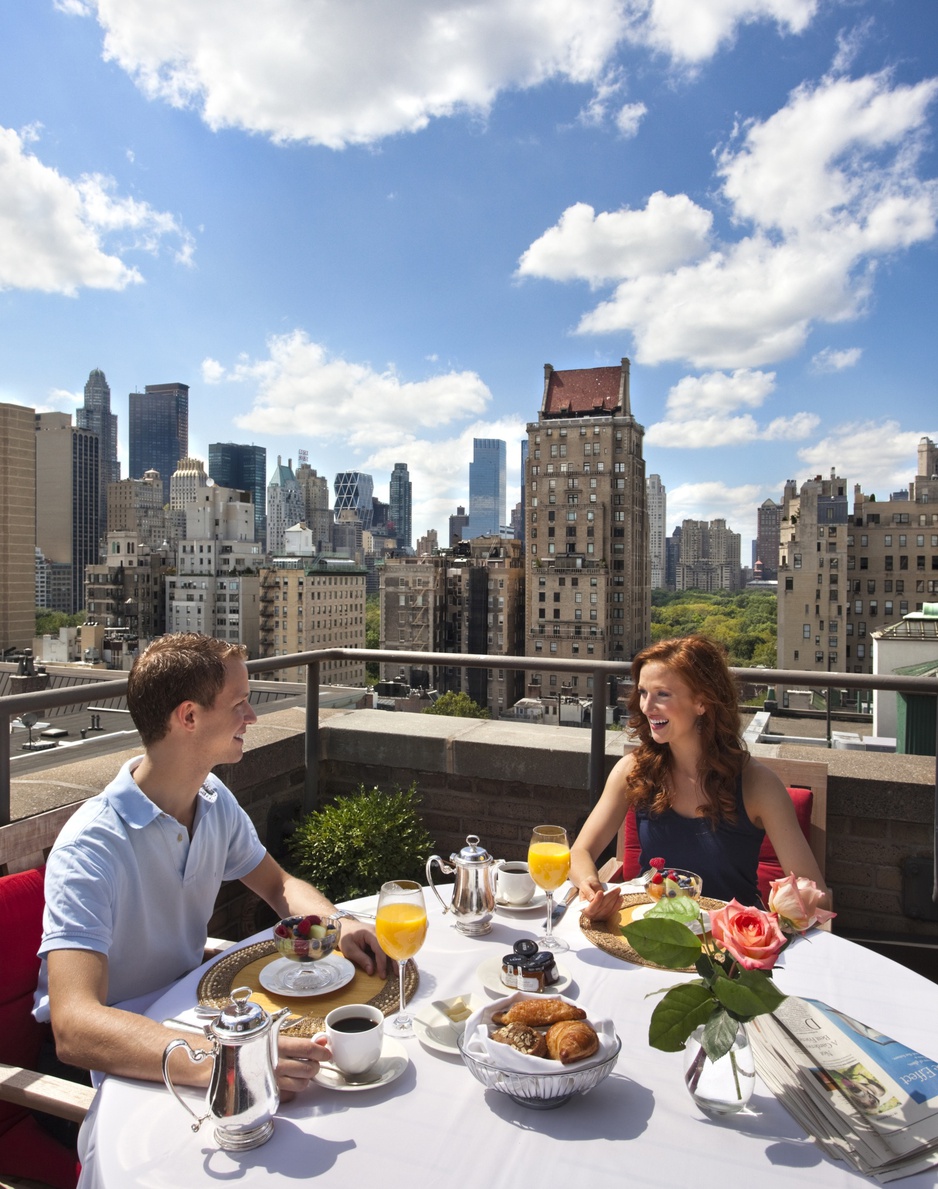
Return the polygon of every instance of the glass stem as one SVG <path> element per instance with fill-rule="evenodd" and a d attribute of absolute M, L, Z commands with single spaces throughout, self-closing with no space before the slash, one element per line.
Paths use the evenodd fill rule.
<path fill-rule="evenodd" d="M 547 914 L 545 932 L 545 944 L 549 945 L 552 939 L 552 926 L 553 904 L 553 892 L 549 890 L 546 894 L 547 900 Z"/>
<path fill-rule="evenodd" d="M 403 1015 L 405 1008 L 404 973 L 405 961 L 399 961 L 398 965 L 399 969 L 399 1010 L 401 1015 Z"/>

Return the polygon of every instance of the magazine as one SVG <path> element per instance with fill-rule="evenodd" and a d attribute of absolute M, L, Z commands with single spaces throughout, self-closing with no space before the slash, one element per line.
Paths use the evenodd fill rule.
<path fill-rule="evenodd" d="M 774 1014 L 755 1017 L 747 1026 L 751 1034 L 758 1073 L 782 1103 L 829 1155 L 852 1163 L 862 1172 L 884 1183 L 938 1165 L 938 1063 L 818 1001 L 788 997 Z"/>

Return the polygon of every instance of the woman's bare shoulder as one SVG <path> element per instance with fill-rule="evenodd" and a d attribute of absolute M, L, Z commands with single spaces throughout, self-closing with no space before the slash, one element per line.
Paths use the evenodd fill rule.
<path fill-rule="evenodd" d="M 743 792 L 748 806 L 757 801 L 763 802 L 775 800 L 781 798 L 789 800 L 785 787 L 776 773 L 753 757 L 750 757 L 743 770 L 742 776 L 743 784 Z"/>

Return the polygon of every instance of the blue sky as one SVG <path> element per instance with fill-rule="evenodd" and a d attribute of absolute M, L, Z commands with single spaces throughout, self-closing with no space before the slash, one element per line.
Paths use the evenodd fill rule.
<path fill-rule="evenodd" d="M 127 394 L 153 382 L 190 384 L 190 452 L 204 458 L 215 439 L 265 444 L 270 468 L 304 448 L 321 475 L 352 468 L 370 472 L 383 499 L 394 462 L 407 461 L 413 479 L 415 535 L 437 527 L 466 499 L 473 436 L 508 439 L 510 505 L 518 498 L 519 443 L 540 405 L 544 363 L 563 369 L 610 365 L 631 357 L 633 413 L 646 428 L 645 463 L 668 487 L 668 531 L 684 517 L 724 517 L 743 537 L 744 560 L 761 501 L 830 468 L 881 498 L 914 477 L 917 439 L 937 435 L 935 297 L 938 208 L 938 3 L 930 0 L 362 0 L 20 0 L 0 16 L 5 64 L 0 89 L 0 400 L 72 412 L 91 368 L 102 367 L 110 383 L 125 467 Z"/>

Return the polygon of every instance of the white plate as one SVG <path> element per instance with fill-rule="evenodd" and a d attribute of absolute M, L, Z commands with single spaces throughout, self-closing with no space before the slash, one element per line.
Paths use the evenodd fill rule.
<path fill-rule="evenodd" d="M 502 959 L 498 957 L 485 960 L 477 969 L 477 974 L 485 988 L 494 993 L 504 996 L 512 993 L 516 988 L 509 987 L 501 981 Z M 544 989 L 543 993 L 545 997 L 561 994 L 572 984 L 572 978 L 560 963 L 556 962 L 559 980 Z"/>
<path fill-rule="evenodd" d="M 429 1048 L 446 1053 L 458 1054 L 457 1038 L 459 1033 L 451 1020 L 444 1012 L 443 1007 L 457 997 L 452 999 L 438 1001 L 425 1005 L 413 1018 L 413 1026 L 418 1039 Z M 473 1013 L 483 1005 L 479 997 L 471 994 L 460 996 Z M 463 1020 L 460 1030 L 464 1024 Z"/>
<path fill-rule="evenodd" d="M 539 890 L 534 893 L 531 900 L 524 904 L 514 904 L 502 901 L 496 899 L 496 910 L 512 913 L 517 912 L 525 912 L 537 909 L 543 910 L 546 904 L 547 898 L 546 892 Z"/>
<path fill-rule="evenodd" d="M 355 975 L 355 966 L 341 955 L 334 953 L 312 965 L 317 972 L 327 976 L 329 980 L 313 990 L 294 990 L 284 983 L 285 977 L 296 972 L 301 965 L 287 958 L 281 958 L 263 967 L 259 974 L 259 982 L 264 989 L 283 997 L 307 998 L 332 992 L 348 984 Z"/>
<path fill-rule="evenodd" d="M 377 1063 L 374 1080 L 366 1082 L 347 1082 L 343 1075 L 334 1070 L 321 1067 L 312 1081 L 325 1088 L 338 1091 L 349 1092 L 370 1090 L 387 1085 L 398 1079 L 405 1071 L 409 1063 L 406 1049 L 400 1041 L 390 1037 L 384 1037 L 381 1054 Z"/>

